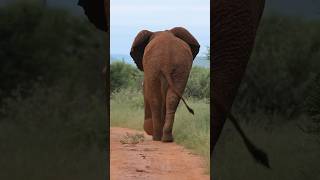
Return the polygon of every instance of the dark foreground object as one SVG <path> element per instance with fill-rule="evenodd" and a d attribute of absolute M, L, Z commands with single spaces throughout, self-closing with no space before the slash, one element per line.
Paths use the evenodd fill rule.
<path fill-rule="evenodd" d="M 212 57 L 211 66 L 212 75 L 211 82 L 212 82 L 211 91 L 212 104 L 210 109 L 211 113 L 211 150 L 210 148 L 211 156 L 215 147 L 227 118 L 229 118 L 234 125 L 236 129 L 240 134 L 247 148 L 256 161 L 260 163 L 266 167 L 270 167 L 267 154 L 258 148 L 247 138 L 234 116 L 230 113 L 232 105 L 237 93 L 240 84 L 245 72 L 254 44 L 256 33 L 264 8 L 265 0 L 214 0 L 211 5 L 211 13 L 212 21 L 211 25 L 212 35 L 211 53 Z"/>

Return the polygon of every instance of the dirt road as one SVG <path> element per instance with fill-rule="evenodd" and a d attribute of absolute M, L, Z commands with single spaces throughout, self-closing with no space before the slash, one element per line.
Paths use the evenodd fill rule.
<path fill-rule="evenodd" d="M 151 140 L 151 136 L 144 134 L 144 141 L 137 144 L 124 144 L 120 142 L 127 133 L 134 134 L 143 132 L 122 128 L 111 128 L 110 135 L 110 146 L 111 160 L 110 162 L 111 180 L 210 180 L 209 176 L 204 174 L 205 170 L 203 161 L 199 156 L 194 155 L 184 148 L 174 143 L 165 143 L 153 141 Z"/>

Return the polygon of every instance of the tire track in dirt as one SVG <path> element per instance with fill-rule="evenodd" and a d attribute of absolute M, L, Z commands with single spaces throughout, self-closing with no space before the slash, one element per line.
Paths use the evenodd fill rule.
<path fill-rule="evenodd" d="M 110 130 L 110 176 L 111 180 L 208 180 L 210 179 L 209 175 L 204 174 L 205 170 L 203 161 L 200 157 L 193 154 L 185 148 L 174 143 L 164 143 L 152 140 L 151 136 L 144 134 L 145 138 L 144 142 L 141 142 L 137 144 L 122 144 L 119 140 L 128 133 L 132 134 L 137 133 L 142 133 L 144 132 L 129 129 L 112 127 Z"/>

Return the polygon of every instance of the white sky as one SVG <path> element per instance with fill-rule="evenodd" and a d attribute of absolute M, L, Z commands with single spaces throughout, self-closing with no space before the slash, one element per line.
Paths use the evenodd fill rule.
<path fill-rule="evenodd" d="M 111 54 L 129 54 L 130 48 L 134 38 L 140 30 L 146 29 L 152 31 L 159 31 L 172 28 L 178 26 L 186 27 L 198 40 L 201 46 L 200 53 L 199 55 L 203 55 L 206 51 L 206 47 L 210 45 L 210 0 L 110 0 L 111 15 L 110 19 L 111 37 Z"/>

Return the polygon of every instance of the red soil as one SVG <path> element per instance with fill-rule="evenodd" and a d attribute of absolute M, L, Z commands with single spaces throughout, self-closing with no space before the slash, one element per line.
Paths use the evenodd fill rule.
<path fill-rule="evenodd" d="M 151 140 L 151 136 L 144 134 L 145 138 L 144 142 L 141 142 L 137 144 L 122 144 L 120 141 L 122 137 L 128 133 L 132 134 L 135 133 L 143 133 L 143 132 L 122 128 L 111 128 L 110 133 L 110 152 L 111 158 L 110 162 L 111 180 L 208 180 L 210 179 L 209 175 L 204 174 L 205 170 L 203 161 L 200 157 L 193 154 L 185 148 L 174 143 L 164 143 Z"/>

